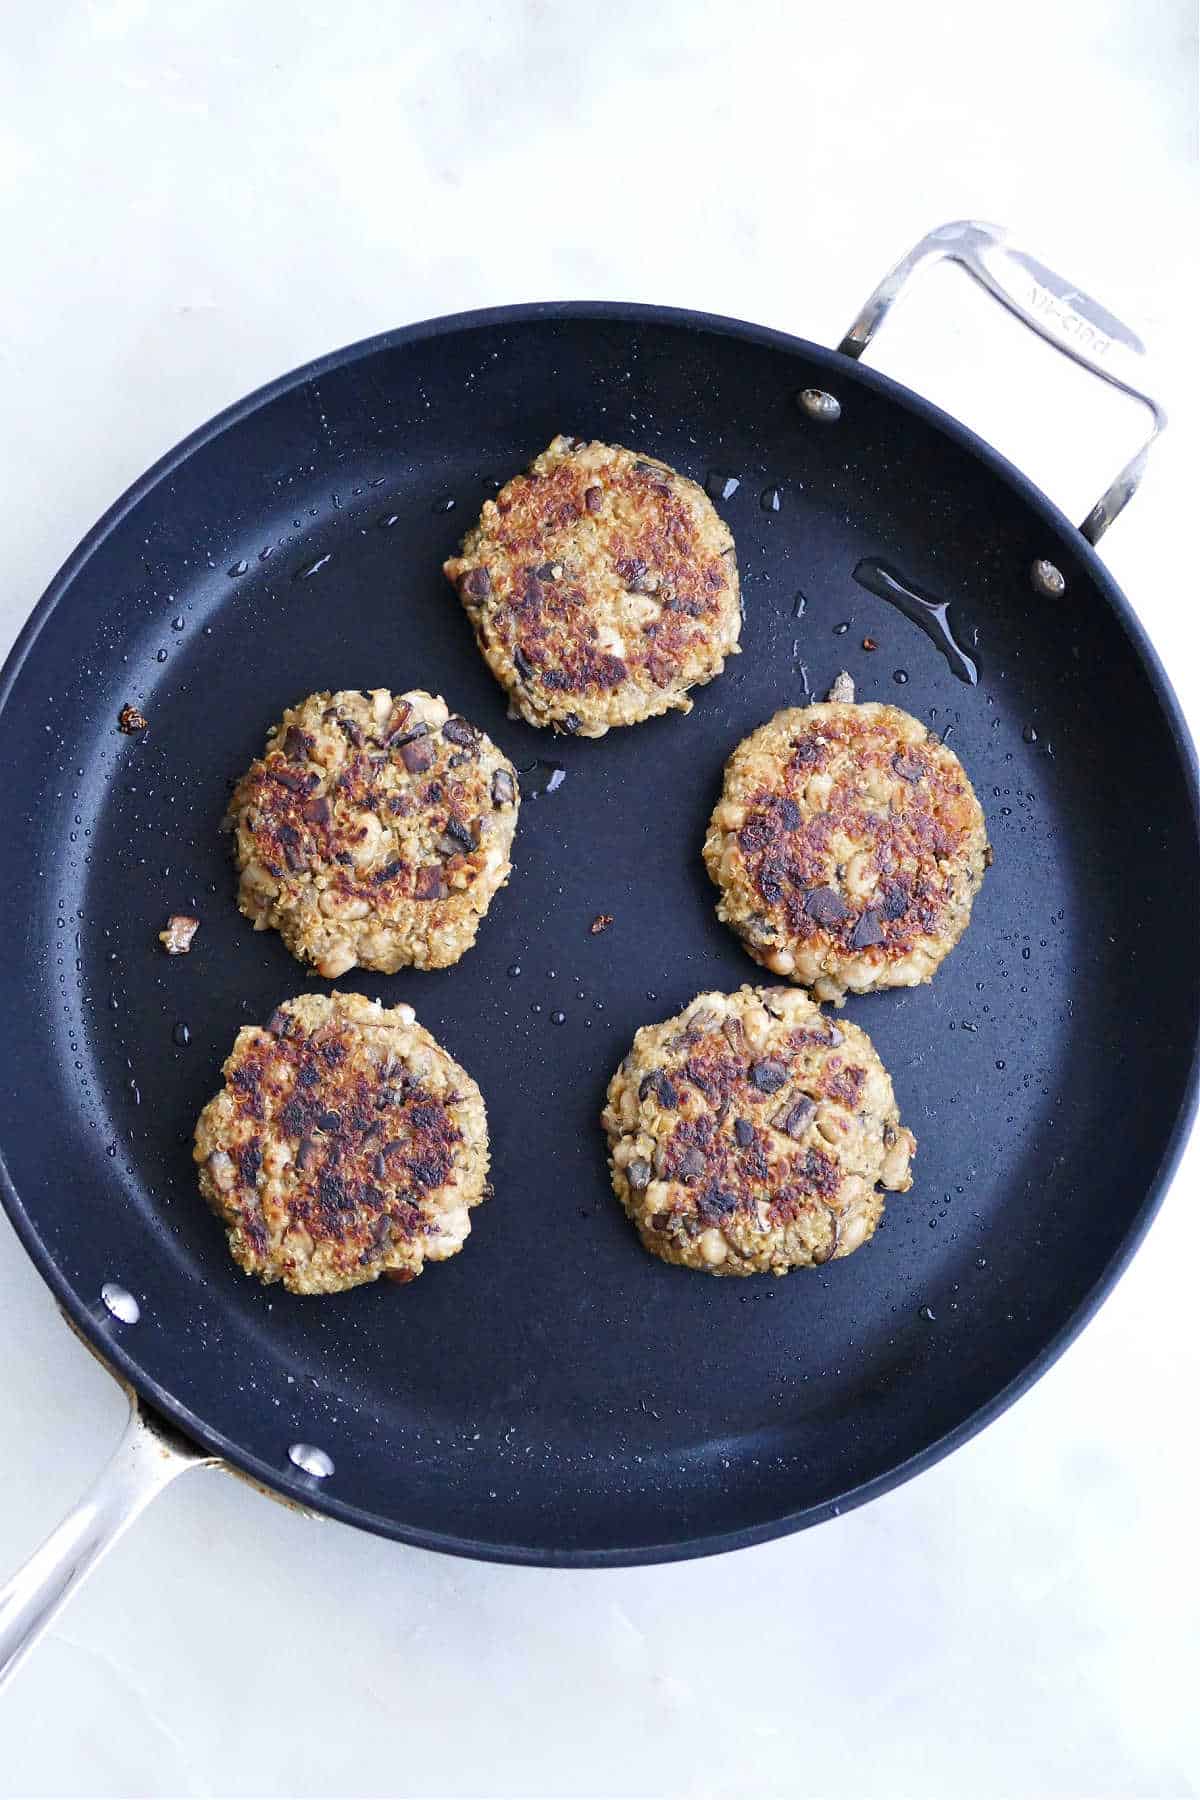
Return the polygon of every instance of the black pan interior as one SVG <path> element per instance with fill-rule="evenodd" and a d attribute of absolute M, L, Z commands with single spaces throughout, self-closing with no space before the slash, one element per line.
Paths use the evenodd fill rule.
<path fill-rule="evenodd" d="M 1151 653 L 1094 555 L 1038 495 L 966 433 L 880 377 L 808 345 L 731 323 L 632 308 L 562 307 L 487 315 L 394 334 L 287 379 L 202 432 L 127 497 L 65 570 L 15 657 L 0 716 L 5 793 L 0 1127 L 11 1212 L 48 1280 L 139 1388 L 258 1477 L 360 1525 L 451 1550 L 548 1562 L 628 1561 L 734 1545 L 818 1519 L 907 1473 L 983 1420 L 1047 1362 L 1102 1293 L 1148 1217 L 1186 1112 L 1198 1013 L 1196 798 L 1185 736 Z M 220 820 L 228 786 L 285 704 L 316 688 L 383 684 L 441 690 L 524 766 L 558 761 L 566 781 L 522 810 L 514 875 L 465 961 L 448 973 L 349 977 L 342 985 L 408 1002 L 481 1081 L 493 1127 L 495 1188 L 463 1255 L 403 1291 L 385 1284 L 317 1302 L 259 1288 L 236 1272 L 194 1186 L 188 1137 L 235 1032 L 307 982 L 274 935 L 255 936 L 237 912 Z M 720 1283 L 663 1267 L 642 1254 L 610 1195 L 596 1120 L 607 1078 L 639 1024 L 668 1015 L 701 989 L 755 980 L 757 971 L 717 922 L 698 852 L 725 756 L 747 730 L 847 667 L 863 696 L 898 702 L 950 734 L 986 806 L 996 857 L 966 939 L 930 987 L 850 1002 L 884 1057 L 920 1143 L 916 1182 L 867 1251 L 821 1272 Z M 555 741 L 510 721 L 438 567 L 489 490 L 562 429 L 646 448 L 698 479 L 726 475 L 746 597 L 744 654 L 680 716 L 587 742 Z M 982 675 L 964 686 L 928 638 L 851 578 L 862 557 L 880 557 L 942 599 Z M 196 910 L 203 925 L 188 958 L 163 957 L 155 937 L 171 909 Z M 327 1450 L 336 1471 L 319 1489 L 288 1462 L 297 1439 Z M 119 1327 L 97 1302 L 110 1278 L 138 1295 L 141 1322 Z M 837 392 L 841 421 L 811 422 L 794 399 L 809 384 Z M 1060 601 L 1036 596 L 1027 571 L 1045 555 L 1067 575 Z M 139 741 L 115 729 L 126 701 L 151 721 Z"/>

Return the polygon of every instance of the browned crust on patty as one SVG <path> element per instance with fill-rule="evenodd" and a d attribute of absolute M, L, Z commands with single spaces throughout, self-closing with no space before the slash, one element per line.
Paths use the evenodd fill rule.
<path fill-rule="evenodd" d="M 701 488 L 657 460 L 604 444 L 560 437 L 483 507 L 479 521 L 444 567 L 472 622 L 480 649 L 518 712 L 528 723 L 586 736 L 600 736 L 612 725 L 632 723 L 670 709 L 689 710 L 688 688 L 714 678 L 738 644 L 741 599 L 732 537 Z"/>
<path fill-rule="evenodd" d="M 231 1255 L 246 1272 L 302 1293 L 339 1291 L 387 1275 L 411 1281 L 425 1264 L 455 1253 L 469 1231 L 468 1210 L 482 1199 L 488 1163 L 486 1119 L 478 1087 L 403 1006 L 388 1010 L 357 995 L 303 995 L 279 1007 L 266 1027 L 242 1028 L 224 1068 L 225 1088 L 205 1107 L 197 1126 L 195 1148 L 201 1191 L 227 1226 Z"/>
<path fill-rule="evenodd" d="M 964 932 L 990 855 L 982 810 L 957 755 L 911 715 L 889 705 L 833 702 L 782 711 L 738 746 L 727 764 L 722 797 L 713 814 L 704 848 L 705 866 L 722 892 L 717 914 L 737 931 L 752 956 L 778 974 L 810 986 L 819 997 L 840 1002 L 845 993 L 926 981 Z"/>

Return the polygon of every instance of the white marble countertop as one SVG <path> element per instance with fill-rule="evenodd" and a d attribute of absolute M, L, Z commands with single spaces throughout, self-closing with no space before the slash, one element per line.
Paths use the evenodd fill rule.
<path fill-rule="evenodd" d="M 327 349 L 406 320 L 502 300 L 592 296 L 664 301 L 756 319 L 833 343 L 887 264 L 932 224 L 967 214 L 1000 220 L 1166 351 L 1157 378 L 1174 422 L 1103 554 L 1150 630 L 1196 727 L 1200 720 L 1193 526 L 1197 467 L 1195 301 L 1195 59 L 1183 0 L 1015 0 L 999 13 L 864 0 L 852 8 L 697 1 L 420 5 L 75 0 L 0 18 L 0 205 L 3 209 L 0 639 L 5 647 L 61 560 L 114 496 L 177 438 L 249 388 Z M 1034 1391 L 968 1447 L 896 1493 L 798 1538 L 698 1564 L 604 1573 L 529 1572 L 438 1558 L 295 1517 L 228 1479 L 192 1476 L 157 1504 L 57 1623 L 4 1698 L 0 1790 L 9 1795 L 621 1795 L 757 1791 L 816 1796 L 1194 1795 L 1200 1778 L 1196 1670 L 1197 1151 L 1194 1144 L 1145 1248 L 1095 1322 Z M 1136 422 L 944 271 L 905 304 L 871 359 L 974 423 L 1080 517 L 1131 446 Z M 68 1331 L 3 1223 L 0 1564 L 18 1563 L 85 1485 L 118 1437 L 124 1402 Z"/>

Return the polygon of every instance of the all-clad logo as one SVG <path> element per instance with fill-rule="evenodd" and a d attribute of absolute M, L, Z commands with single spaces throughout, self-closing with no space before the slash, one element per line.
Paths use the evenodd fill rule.
<path fill-rule="evenodd" d="M 1063 336 L 1072 340 L 1082 349 L 1097 357 L 1105 356 L 1111 347 L 1112 339 L 1097 329 L 1049 290 L 1037 282 L 1032 282 L 1030 294 L 1030 305 L 1034 312 L 1052 322 Z"/>

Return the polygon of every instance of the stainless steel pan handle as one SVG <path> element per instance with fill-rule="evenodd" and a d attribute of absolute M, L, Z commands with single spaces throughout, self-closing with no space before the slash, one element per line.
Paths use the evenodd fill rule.
<path fill-rule="evenodd" d="M 113 1456 L 84 1497 L 16 1575 L 0 1591 L 0 1686 L 5 1682 L 74 1591 L 147 1506 L 170 1483 L 193 1468 L 220 1466 L 219 1459 L 197 1448 L 131 1397 L 128 1423 Z"/>
<path fill-rule="evenodd" d="M 1002 228 L 974 221 L 955 221 L 928 233 L 887 275 L 866 302 L 838 349 L 856 360 L 868 346 L 910 275 L 926 264 L 946 259 L 957 262 L 990 294 L 1051 345 L 1116 388 L 1145 405 L 1154 421 L 1148 438 L 1080 524 L 1081 534 L 1094 546 L 1135 492 L 1143 473 L 1149 449 L 1168 421 L 1163 407 L 1143 389 L 1144 346 L 1134 333 L 1094 300 L 1026 252 L 1013 246 Z"/>

